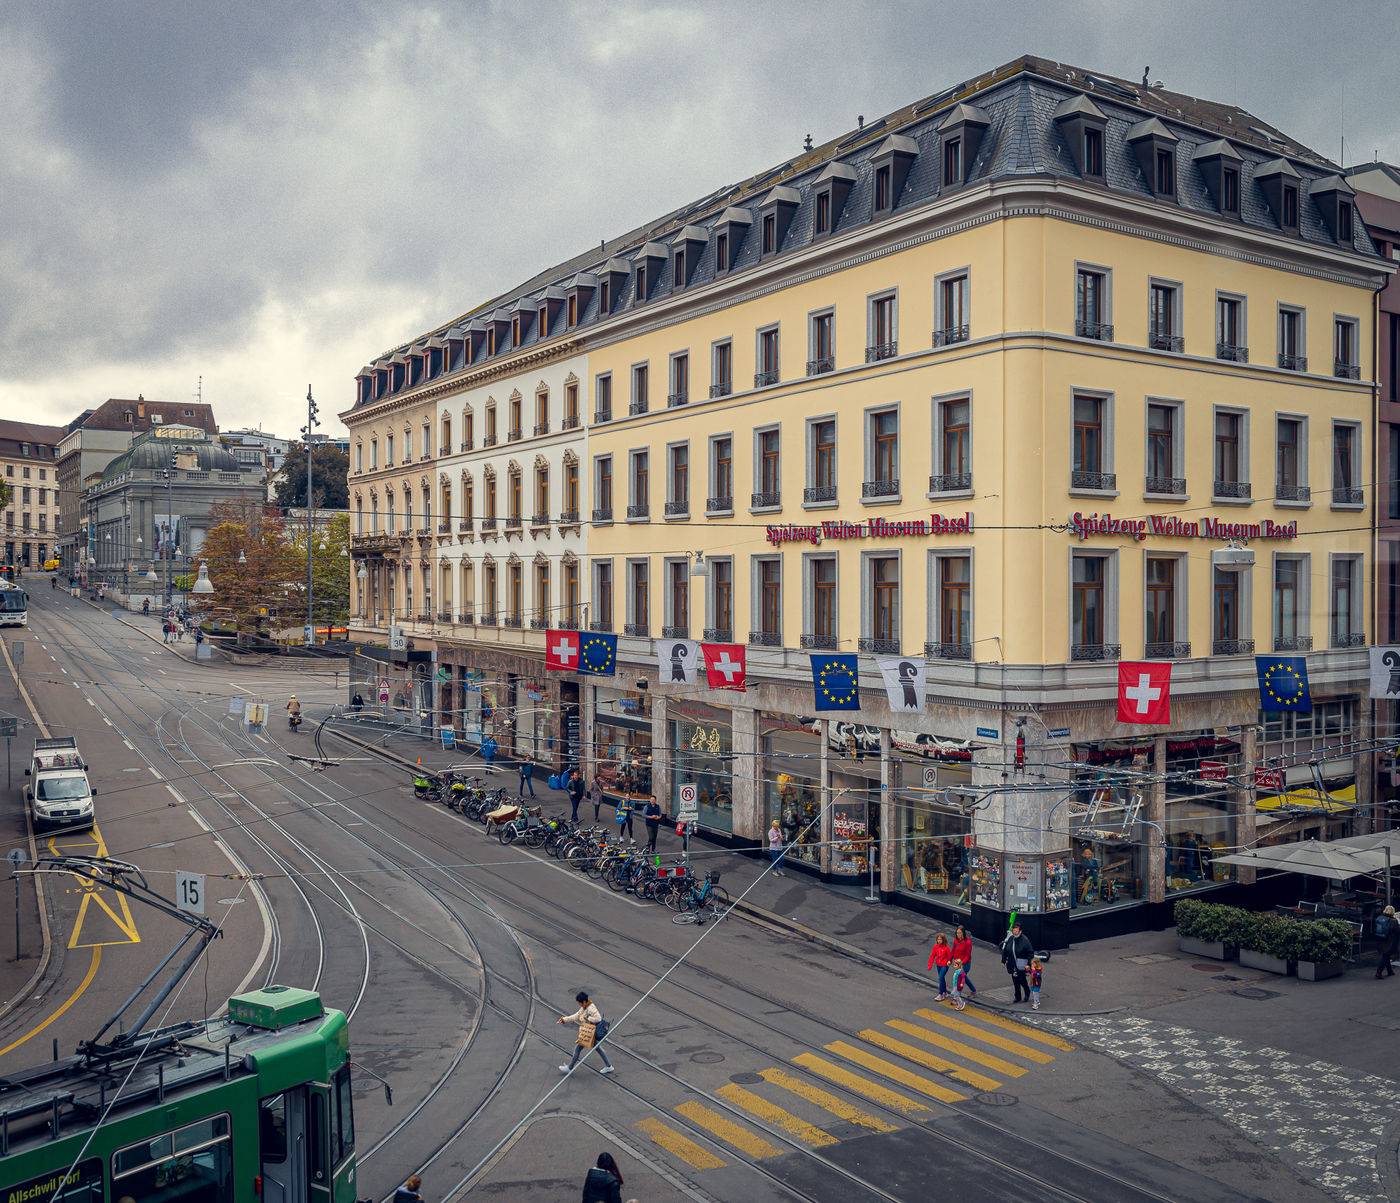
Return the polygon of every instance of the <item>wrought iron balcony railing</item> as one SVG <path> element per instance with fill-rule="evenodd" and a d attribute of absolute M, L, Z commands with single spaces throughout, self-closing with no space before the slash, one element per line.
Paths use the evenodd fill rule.
<path fill-rule="evenodd" d="M 1349 487 L 1337 487 L 1332 490 L 1332 504 L 1336 506 L 1347 505 L 1364 505 L 1364 492 L 1361 488 Z"/>
<path fill-rule="evenodd" d="M 805 504 L 833 502 L 838 499 L 837 485 L 827 485 L 811 486 L 804 488 L 803 500 Z"/>
<path fill-rule="evenodd" d="M 1211 655 L 1247 655 L 1254 654 L 1255 644 L 1254 639 L 1219 639 L 1211 641 Z"/>
<path fill-rule="evenodd" d="M 1360 368 L 1358 364 L 1349 363 L 1341 361 L 1334 361 L 1334 377 L 1355 380 L 1359 380 L 1360 376 Z"/>
<path fill-rule="evenodd" d="M 1114 491 L 1116 487 L 1116 473 L 1072 470 L 1071 488 L 1098 491 Z"/>
<path fill-rule="evenodd" d="M 1114 341 L 1114 326 L 1110 323 L 1081 320 L 1075 320 L 1075 336 L 1102 341 Z"/>
<path fill-rule="evenodd" d="M 1313 646 L 1313 638 L 1309 635 L 1276 636 L 1273 641 L 1273 651 L 1278 652 L 1284 652 L 1311 651 Z"/>
<path fill-rule="evenodd" d="M 926 658 L 952 660 L 971 660 L 971 645 L 967 643 L 926 642 L 924 646 L 924 653 Z"/>
<path fill-rule="evenodd" d="M 1252 487 L 1250 482 L 1244 481 L 1226 481 L 1216 480 L 1213 485 L 1213 495 L 1218 498 L 1249 499 L 1252 495 Z"/>
<path fill-rule="evenodd" d="M 1191 645 L 1189 641 L 1168 641 L 1164 642 L 1150 642 L 1145 644 L 1144 654 L 1147 659 L 1180 659 L 1189 658 L 1191 654 Z"/>
<path fill-rule="evenodd" d="M 930 475 L 929 480 L 929 493 L 965 491 L 972 489 L 972 475 L 969 471 L 959 473 L 948 473 L 940 475 Z"/>
<path fill-rule="evenodd" d="M 1311 487 L 1295 484 L 1277 484 L 1275 490 L 1276 500 L 1302 502 L 1311 500 Z"/>
<path fill-rule="evenodd" d="M 899 496 L 899 478 L 881 479 L 864 481 L 862 487 L 862 497 L 867 498 L 875 498 Z"/>
<path fill-rule="evenodd" d="M 858 641 L 858 648 L 859 652 L 895 655 L 901 655 L 901 646 L 899 640 L 880 637 L 860 637 Z"/>
<path fill-rule="evenodd" d="M 595 507 L 592 511 L 592 521 L 595 523 L 610 523 L 613 519 L 613 511 L 611 506 L 605 507 Z"/>
<path fill-rule="evenodd" d="M 970 336 L 970 330 L 967 324 L 936 329 L 932 333 L 932 346 L 936 349 L 944 347 L 968 340 Z"/>
<path fill-rule="evenodd" d="M 662 638 L 684 640 L 689 638 L 689 629 L 688 625 L 664 625 L 662 628 Z"/>
<path fill-rule="evenodd" d="M 1071 645 L 1071 661 L 1084 662 L 1092 662 L 1121 659 L 1121 645 L 1116 643 L 1077 643 Z"/>
<path fill-rule="evenodd" d="M 896 357 L 898 353 L 898 347 L 897 340 L 885 343 L 868 345 L 865 351 L 865 363 L 870 363 Z"/>
<path fill-rule="evenodd" d="M 1179 353 L 1184 349 L 1184 340 L 1182 336 L 1150 330 L 1148 338 L 1148 344 L 1151 349 Z"/>
<path fill-rule="evenodd" d="M 1247 363 L 1249 359 L 1248 346 L 1233 344 L 1222 342 L 1216 342 L 1216 357 L 1222 360 L 1243 363 Z"/>
<path fill-rule="evenodd" d="M 1279 353 L 1277 359 L 1278 367 L 1283 370 L 1302 372 L 1307 372 L 1307 356 Z"/>
<path fill-rule="evenodd" d="M 1162 495 L 1184 495 L 1186 491 L 1186 478 L 1147 476 L 1144 482 L 1144 492 Z"/>
<path fill-rule="evenodd" d="M 1366 647 L 1366 635 L 1361 632 L 1333 632 L 1330 645 L 1334 648 Z"/>
<path fill-rule="evenodd" d="M 641 637 L 645 637 L 649 635 L 649 624 L 645 623 L 626 623 L 624 626 L 624 634 L 628 636 Z"/>
<path fill-rule="evenodd" d="M 782 647 L 781 633 L 773 631 L 750 631 L 748 637 L 748 643 L 753 646 L 774 647 Z"/>
<path fill-rule="evenodd" d="M 777 491 L 766 491 L 762 492 L 752 492 L 751 497 L 751 508 L 775 508 L 781 506 L 781 493 Z"/>
<path fill-rule="evenodd" d="M 669 517 L 680 516 L 688 516 L 689 512 L 689 505 L 688 500 L 669 500 L 665 502 L 664 510 L 665 516 Z"/>
<path fill-rule="evenodd" d="M 756 372 L 754 378 L 754 387 L 758 388 L 770 386 L 779 382 L 779 370 L 777 368 Z"/>
<path fill-rule="evenodd" d="M 733 628 L 724 628 L 714 627 L 712 628 L 704 628 L 702 636 L 706 642 L 733 643 Z"/>
<path fill-rule="evenodd" d="M 834 635 L 805 633 L 800 636 L 800 646 L 805 649 L 826 650 L 835 650 L 839 648 L 840 640 Z"/>
<path fill-rule="evenodd" d="M 707 499 L 706 507 L 707 513 L 724 513 L 733 511 L 733 496 L 716 496 Z"/>
<path fill-rule="evenodd" d="M 629 405 L 629 415 L 633 416 L 646 414 L 648 411 L 648 402 L 644 400 L 633 400 Z"/>
<path fill-rule="evenodd" d="M 726 396 L 730 394 L 732 390 L 732 381 L 721 381 L 711 385 L 709 389 L 709 398 L 714 399 Z"/>
<path fill-rule="evenodd" d="M 667 404 L 668 408 L 684 406 L 688 403 L 688 391 L 683 390 L 675 392 L 669 393 L 667 399 Z"/>
<path fill-rule="evenodd" d="M 808 377 L 828 373 L 834 370 L 834 357 L 829 356 L 808 360 L 806 366 Z"/>
<path fill-rule="evenodd" d="M 627 508 L 627 519 L 646 519 L 649 515 L 649 505 L 646 503 L 629 504 Z"/>

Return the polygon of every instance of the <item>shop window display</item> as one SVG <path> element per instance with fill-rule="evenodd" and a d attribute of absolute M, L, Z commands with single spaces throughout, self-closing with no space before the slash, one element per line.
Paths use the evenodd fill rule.
<path fill-rule="evenodd" d="M 648 701 L 646 697 L 598 688 L 595 695 L 594 746 L 595 776 L 605 795 L 642 800 L 650 796 L 652 782 L 652 744 Z"/>
<path fill-rule="evenodd" d="M 931 800 L 939 794 L 912 794 L 900 798 L 898 828 L 901 845 L 901 863 L 896 887 L 904 892 L 934 897 L 957 906 L 967 906 L 967 846 L 971 837 L 971 817 L 967 810 Z"/>
<path fill-rule="evenodd" d="M 767 811 L 779 820 L 788 858 L 816 866 L 820 865 L 821 851 L 820 793 L 819 782 L 815 779 L 784 772 L 778 775 Z"/>
<path fill-rule="evenodd" d="M 671 785 L 673 814 L 679 803 L 679 789 L 684 784 L 692 784 L 696 787 L 700 827 L 732 833 L 733 827 L 732 780 L 733 772 L 733 751 L 732 712 L 687 701 L 673 704 L 673 710 L 678 716 L 670 725 L 673 770 Z"/>
<path fill-rule="evenodd" d="M 822 839 L 820 769 L 821 753 L 819 736 L 792 716 L 764 713 L 760 717 L 760 744 L 763 755 L 759 771 L 765 826 L 775 818 L 779 820 L 790 859 L 816 867 L 820 865 Z"/>
<path fill-rule="evenodd" d="M 832 803 L 832 874 L 855 876 L 879 871 L 879 843 L 870 833 L 879 831 L 879 804 L 867 797 L 848 797 Z"/>

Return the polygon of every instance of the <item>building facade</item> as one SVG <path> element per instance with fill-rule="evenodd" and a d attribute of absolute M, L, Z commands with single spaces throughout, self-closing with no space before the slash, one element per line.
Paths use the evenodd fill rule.
<path fill-rule="evenodd" d="M 1046 931 L 1139 921 L 1177 895 L 1231 880 L 1217 855 L 1262 840 L 1336 834 L 1373 820 L 1365 673 L 1370 607 L 1375 296 L 1391 269 L 1356 216 L 1353 190 L 1335 166 L 1243 111 L 1027 58 L 898 112 L 572 262 L 364 370 L 347 420 L 354 442 L 382 411 L 535 356 L 564 355 L 590 405 L 570 447 L 581 464 L 580 607 L 562 600 L 555 574 L 535 594 L 506 592 L 505 612 L 527 595 L 618 642 L 614 677 L 536 672 L 532 680 L 580 682 L 577 737 L 584 769 L 614 791 L 655 792 L 672 812 L 693 787 L 706 829 L 751 844 L 776 818 L 796 843 L 793 858 L 830 877 L 869 875 L 883 896 L 994 926 L 1009 909 L 1042 917 Z M 745 690 L 674 683 L 657 659 L 678 638 L 745 648 Z M 1171 722 L 1151 727 L 1117 721 L 1119 661 L 1171 662 Z M 1255 654 L 1305 656 L 1312 712 L 1261 713 Z M 858 711 L 823 711 L 813 657 L 858 654 Z M 429 546 L 423 577 L 471 571 L 474 606 L 492 552 Z M 904 659 L 927 690 L 922 707 L 892 706 L 877 659 Z M 491 644 L 478 624 L 453 661 L 469 672 Z"/>
<path fill-rule="evenodd" d="M 18 567 L 22 571 L 39 571 L 54 554 L 62 531 L 62 521 L 56 460 L 57 446 L 65 431 L 60 427 L 0 420 L 0 472 L 12 492 L 3 513 L 3 564 Z"/>

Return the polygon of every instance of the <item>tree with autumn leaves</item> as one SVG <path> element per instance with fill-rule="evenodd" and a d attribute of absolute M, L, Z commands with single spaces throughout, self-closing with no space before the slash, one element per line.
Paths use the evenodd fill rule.
<path fill-rule="evenodd" d="M 306 529 L 285 519 L 280 508 L 246 501 L 225 502 L 210 508 L 210 527 L 199 553 L 215 590 L 211 595 L 192 595 L 190 605 L 202 615 L 241 633 L 270 634 L 292 628 L 299 632 L 306 616 Z M 312 528 L 312 611 L 318 626 L 344 626 L 349 608 L 348 515 L 332 514 L 329 522 Z"/>

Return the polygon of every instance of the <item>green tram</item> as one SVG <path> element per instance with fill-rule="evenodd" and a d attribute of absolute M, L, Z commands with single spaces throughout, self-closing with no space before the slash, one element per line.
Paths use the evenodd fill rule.
<path fill-rule="evenodd" d="M 346 1015 L 324 1006 L 318 993 L 273 985 L 229 999 L 228 1013 L 213 1022 L 191 1021 L 150 1032 L 117 1051 L 83 1054 L 0 1077 L 0 1203 L 355 1203 L 356 1192 L 350 1056 Z"/>

